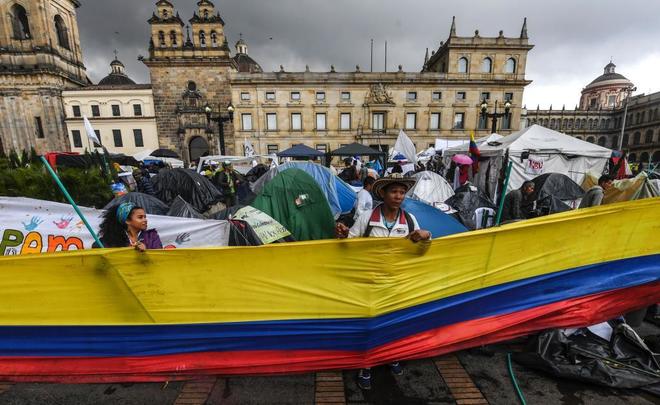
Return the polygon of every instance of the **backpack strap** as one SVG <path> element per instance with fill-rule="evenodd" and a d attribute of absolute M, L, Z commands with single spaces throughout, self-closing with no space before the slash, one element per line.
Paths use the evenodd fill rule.
<path fill-rule="evenodd" d="M 406 211 L 404 210 L 402 210 L 406 220 L 408 227 L 409 234 L 412 234 L 414 231 L 414 222 L 411 215 Z"/>

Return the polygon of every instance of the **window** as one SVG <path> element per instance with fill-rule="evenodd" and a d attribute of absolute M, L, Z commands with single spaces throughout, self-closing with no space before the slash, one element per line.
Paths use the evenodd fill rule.
<path fill-rule="evenodd" d="M 619 136 L 617 135 L 612 138 L 611 148 L 613 149 L 617 149 L 618 148 L 618 144 Z"/>
<path fill-rule="evenodd" d="M 506 92 L 508 93 L 505 93 L 504 100 L 507 101 L 513 102 L 513 98 L 514 94 L 510 92 Z"/>
<path fill-rule="evenodd" d="M 458 61 L 458 72 L 461 73 L 468 73 L 468 62 L 467 58 L 463 57 L 460 57 Z"/>
<path fill-rule="evenodd" d="M 597 98 L 593 98 L 591 99 L 590 100 L 589 107 L 591 108 L 595 108 L 597 104 Z"/>
<path fill-rule="evenodd" d="M 72 130 L 72 132 L 73 146 L 76 148 L 82 148 L 82 141 L 81 134 L 79 130 Z"/>
<path fill-rule="evenodd" d="M 300 113 L 292 113 L 291 116 L 291 130 L 296 131 L 301 131 L 302 129 L 302 114 Z"/>
<path fill-rule="evenodd" d="M 12 21 L 13 35 L 14 39 L 22 40 L 31 39 L 28 19 L 26 10 L 20 5 L 16 4 L 11 8 Z"/>
<path fill-rule="evenodd" d="M 166 45 L 165 42 L 165 34 L 163 31 L 159 31 L 158 36 L 158 38 L 159 46 L 163 47 Z"/>
<path fill-rule="evenodd" d="M 340 129 L 343 130 L 350 130 L 351 128 L 351 114 L 349 113 L 341 113 L 340 116 Z"/>
<path fill-rule="evenodd" d="M 609 96 L 608 97 L 608 107 L 610 107 L 612 108 L 616 106 L 616 95 L 611 95 Z"/>
<path fill-rule="evenodd" d="M 204 9 L 203 13 L 204 19 L 208 19 L 209 17 L 209 13 L 208 9 Z"/>
<path fill-rule="evenodd" d="M 135 147 L 144 147 L 144 143 L 142 131 L 141 129 L 133 129 Z"/>
<path fill-rule="evenodd" d="M 645 143 L 649 144 L 653 143 L 653 132 L 652 130 L 648 130 L 645 135 Z"/>
<path fill-rule="evenodd" d="M 341 92 L 341 101 L 344 102 L 350 102 L 351 98 L 351 93 L 349 92 Z"/>
<path fill-rule="evenodd" d="M 466 92 L 457 92 L 456 95 L 456 100 L 459 101 L 464 101 L 466 98 Z"/>
<path fill-rule="evenodd" d="M 641 134 L 640 132 L 636 132 L 633 136 L 633 145 L 639 145 L 641 142 Z"/>
<path fill-rule="evenodd" d="M 478 123 L 478 129 L 484 130 L 482 129 L 487 129 L 487 116 L 486 116 L 483 114 L 479 114 Z"/>
<path fill-rule="evenodd" d="M 56 15 L 54 19 L 57 36 L 59 46 L 66 49 L 70 49 L 68 34 L 68 30 L 64 22 L 64 21 L 60 15 Z"/>
<path fill-rule="evenodd" d="M 320 152 L 326 153 L 328 152 L 328 148 L 327 144 L 316 144 L 315 147 L 316 150 Z"/>
<path fill-rule="evenodd" d="M 42 123 L 41 117 L 37 116 L 38 117 L 34 117 L 36 136 L 37 138 L 41 139 L 45 138 L 45 135 Z"/>
<path fill-rule="evenodd" d="M 269 131 L 276 131 L 277 129 L 277 117 L 276 113 L 270 113 L 266 114 L 266 129 Z"/>
<path fill-rule="evenodd" d="M 326 96 L 325 92 L 316 92 L 316 101 L 319 102 L 325 102 L 326 98 Z"/>
<path fill-rule="evenodd" d="M 412 102 L 418 101 L 417 100 L 417 92 L 411 91 L 409 92 L 407 92 L 407 98 L 406 96 L 407 101 Z"/>
<path fill-rule="evenodd" d="M 112 115 L 116 117 L 120 116 L 120 106 L 118 105 L 113 105 L 111 106 L 112 110 Z"/>
<path fill-rule="evenodd" d="M 211 34 L 210 33 L 212 47 L 216 47 L 218 46 L 218 42 L 217 33 L 214 31 L 212 31 Z"/>
<path fill-rule="evenodd" d="M 432 91 L 432 100 L 434 101 L 438 101 L 442 99 L 442 92 L 438 91 L 434 91 L 433 93 Z"/>
<path fill-rule="evenodd" d="M 123 141 L 122 137 L 121 130 L 115 129 L 111 131 L 114 133 L 113 134 L 114 146 L 117 147 L 123 147 Z"/>
<path fill-rule="evenodd" d="M 142 116 L 142 108 L 140 104 L 134 104 L 133 107 L 134 112 L 134 116 Z"/>
<path fill-rule="evenodd" d="M 300 101 L 301 99 L 301 93 L 299 92 L 291 92 L 290 95 L 290 100 L 295 101 Z"/>
<path fill-rule="evenodd" d="M 431 113 L 430 118 L 430 128 L 428 128 L 432 130 L 436 130 L 440 129 L 440 120 L 441 114 L 439 113 Z"/>
<path fill-rule="evenodd" d="M 456 129 L 464 129 L 464 113 L 455 113 L 454 120 L 453 128 Z"/>
<path fill-rule="evenodd" d="M 492 59 L 488 57 L 485 57 L 482 62 L 481 69 L 483 73 L 492 73 Z"/>
<path fill-rule="evenodd" d="M 629 142 L 629 134 L 624 134 L 623 139 L 622 146 L 628 146 Z"/>
<path fill-rule="evenodd" d="M 243 113 L 245 114 L 241 114 L 241 118 L 242 130 L 246 131 L 250 131 L 253 129 L 252 120 L 252 114 L 248 113 Z"/>
<path fill-rule="evenodd" d="M 490 92 L 482 92 L 481 95 L 480 100 L 489 100 L 490 98 Z"/>
<path fill-rule="evenodd" d="M 514 58 L 510 58 L 506 61 L 505 66 L 505 73 L 510 74 L 516 73 L 516 61 Z"/>
<path fill-rule="evenodd" d="M 81 110 L 80 106 L 74 105 L 73 107 L 72 105 L 72 110 L 74 118 L 75 117 L 81 117 Z"/>
<path fill-rule="evenodd" d="M 511 129 L 511 113 L 507 114 L 505 114 L 502 118 L 501 125 L 501 129 L 505 129 L 507 130 Z M 556 121 L 559 123 L 559 120 Z"/>
<path fill-rule="evenodd" d="M 176 32 L 173 30 L 171 30 L 169 35 L 170 37 L 170 42 L 172 46 L 177 46 L 177 39 Z"/>
<path fill-rule="evenodd" d="M 92 116 L 95 117 L 99 117 L 100 115 L 100 110 L 99 105 L 92 105 L 91 108 Z"/>
<path fill-rule="evenodd" d="M 324 113 L 317 113 L 316 116 L 316 130 L 326 130 L 326 114 Z"/>
<path fill-rule="evenodd" d="M 267 152 L 269 155 L 278 153 L 279 149 L 278 145 L 270 144 L 268 145 L 267 146 Z"/>
<path fill-rule="evenodd" d="M 602 136 L 598 139 L 597 144 L 600 146 L 605 147 L 606 145 L 606 138 L 603 136 Z"/>
<path fill-rule="evenodd" d="M 206 35 L 204 31 L 203 30 L 199 32 L 199 42 L 201 47 L 206 47 Z"/>
<path fill-rule="evenodd" d="M 385 113 L 379 112 L 377 113 L 373 113 L 372 118 L 372 130 L 377 131 L 381 132 L 385 130 Z"/>
<path fill-rule="evenodd" d="M 250 93 L 246 92 L 242 92 L 240 95 L 241 102 L 242 101 L 250 101 L 251 98 Z"/>
<path fill-rule="evenodd" d="M 416 120 L 417 114 L 415 113 L 406 113 L 406 129 L 416 129 Z"/>
<path fill-rule="evenodd" d="M 102 146 L 102 142 L 100 130 L 94 130 L 96 136 L 99 142 L 99 145 Z"/>
<path fill-rule="evenodd" d="M 275 92 L 266 92 L 265 95 L 266 100 L 269 101 L 276 101 Z"/>

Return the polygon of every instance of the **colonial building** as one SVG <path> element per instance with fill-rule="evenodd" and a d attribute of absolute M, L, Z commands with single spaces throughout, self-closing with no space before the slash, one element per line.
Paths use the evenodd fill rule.
<path fill-rule="evenodd" d="M 150 70 L 158 129 L 161 146 L 179 150 L 185 159 L 192 160 L 206 153 L 217 154 L 225 145 L 227 154 L 241 154 L 244 141 L 248 139 L 259 153 L 276 152 L 302 142 L 325 152 L 355 141 L 374 146 L 392 147 L 400 129 L 405 129 L 420 149 L 435 143 L 435 138 L 464 138 L 473 130 L 486 134 L 488 126 L 479 114 L 483 99 L 487 100 L 491 112 L 499 102 L 500 113 L 506 100 L 511 102 L 510 115 L 501 121 L 497 132 L 507 134 L 520 129 L 523 88 L 531 82 L 525 78 L 526 57 L 533 46 L 529 43 L 525 22 L 519 36 L 505 37 L 502 31 L 497 37 L 482 37 L 478 31 L 467 37 L 457 35 L 456 22 L 452 22 L 449 36 L 431 56 L 427 54 L 422 72 L 405 72 L 401 66 L 397 72 L 363 72 L 358 65 L 353 72 L 338 72 L 331 66 L 324 72 L 299 71 L 290 73 L 281 66 L 279 72 L 265 72 L 248 54 L 248 46 L 242 38 L 235 44 L 236 55 L 232 57 L 224 31 L 225 22 L 211 1 L 202 0 L 197 3 L 198 7 L 186 24 L 170 1 L 160 0 L 149 22 L 151 29 L 149 56 L 143 60 Z"/>
<path fill-rule="evenodd" d="M 537 124 L 572 135 L 580 139 L 614 149 L 619 149 L 620 143 L 622 149 L 627 152 L 630 161 L 644 163 L 660 163 L 660 92 L 647 95 L 631 95 L 634 88 L 633 83 L 616 71 L 616 66 L 611 62 L 605 66 L 603 74 L 595 79 L 582 90 L 580 102 L 574 109 L 568 110 L 564 107 L 557 109 L 550 108 L 546 110 L 528 110 L 524 119 L 527 125 Z M 624 121 L 624 112 L 627 103 L 628 112 Z M 623 138 L 620 138 L 624 125 Z"/>
<path fill-rule="evenodd" d="M 159 146 L 151 85 L 147 84 L 137 84 L 126 74 L 124 65 L 116 58 L 110 64 L 111 72 L 97 84 L 73 90 L 63 90 L 63 97 L 69 141 L 72 151 L 81 152 L 94 149 L 86 134 L 82 117 L 87 117 L 94 128 L 98 139 L 110 152 L 132 155 L 147 149 L 156 150 Z"/>
<path fill-rule="evenodd" d="M 33 147 L 39 152 L 54 150 L 69 150 L 62 96 L 62 90 L 81 87 L 89 83 L 83 64 L 75 9 L 81 5 L 78 0 L 7 0 L 0 2 L 0 93 L 0 152 L 28 150 Z"/>

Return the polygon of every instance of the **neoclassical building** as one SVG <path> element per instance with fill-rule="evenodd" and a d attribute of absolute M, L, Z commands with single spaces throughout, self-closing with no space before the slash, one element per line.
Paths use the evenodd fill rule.
<path fill-rule="evenodd" d="M 631 95 L 635 85 L 624 76 L 616 72 L 616 66 L 611 62 L 604 67 L 604 73 L 596 78 L 582 90 L 579 104 L 573 109 L 568 110 L 564 107 L 557 109 L 550 108 L 546 110 L 527 110 L 522 119 L 528 125 L 537 124 L 572 135 L 580 139 L 618 150 L 620 142 L 624 151 L 628 152 L 630 161 L 642 163 L 660 163 L 660 92 L 650 94 Z M 624 123 L 624 114 L 626 103 L 628 104 L 628 112 Z M 620 138 L 624 124 L 623 138 Z"/>
<path fill-rule="evenodd" d="M 523 91 L 530 82 L 525 76 L 527 53 L 534 47 L 529 43 L 526 22 L 518 36 L 506 38 L 501 31 L 497 37 L 482 37 L 477 30 L 472 36 L 459 36 L 453 20 L 448 38 L 429 56 L 427 49 L 422 72 L 405 72 L 401 66 L 394 72 L 365 72 L 358 65 L 352 72 L 339 72 L 331 65 L 326 72 L 289 71 L 282 67 L 277 72 L 265 72 L 248 53 L 248 46 L 242 38 L 236 43 L 233 57 L 224 32 L 225 22 L 211 1 L 200 0 L 191 18 L 185 22 L 171 1 L 159 0 L 149 21 L 151 32 L 148 57 L 142 59 L 150 71 L 158 133 L 161 146 L 179 150 L 185 159 L 192 160 L 204 154 L 217 154 L 221 150 L 220 125 L 227 154 L 241 154 L 245 140 L 249 140 L 259 153 L 271 153 L 302 143 L 326 152 L 352 142 L 387 148 L 393 145 L 400 129 L 405 129 L 420 149 L 435 143 L 436 138 L 466 138 L 471 130 L 487 134 L 489 126 L 479 115 L 481 100 L 486 99 L 492 112 L 498 102 L 500 113 L 506 100 L 511 102 L 510 116 L 500 121 L 499 133 L 507 134 L 520 129 Z M 233 111 L 233 123 L 229 118 L 229 110 Z"/>
<path fill-rule="evenodd" d="M 81 52 L 75 9 L 81 5 L 78 0 L 7 0 L 0 2 L 0 94 L 0 153 L 7 153 L 11 150 L 28 150 L 33 147 L 39 152 L 69 149 L 62 98 L 62 91 L 66 89 L 79 88 L 89 84 Z"/>

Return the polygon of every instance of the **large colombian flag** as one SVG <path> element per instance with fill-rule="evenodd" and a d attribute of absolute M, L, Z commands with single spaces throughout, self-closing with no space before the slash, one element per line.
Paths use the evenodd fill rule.
<path fill-rule="evenodd" d="M 418 245 L 402 239 L 368 239 L 306 242 L 253 247 L 138 252 L 128 249 L 90 251 L 0 258 L 0 380 L 92 382 L 111 381 L 149 381 L 190 378 L 208 374 L 244 374 L 297 372 L 326 369 L 358 368 L 399 360 L 421 358 L 511 338 L 547 328 L 589 325 L 660 301 L 660 198 L 569 212 L 490 229 L 454 235 Z"/>
<path fill-rule="evenodd" d="M 481 153 L 479 149 L 474 136 L 474 132 L 471 132 L 470 137 L 469 148 L 468 152 L 473 161 L 472 167 L 473 175 L 477 174 L 479 170 L 479 162 L 481 155 Z"/>

